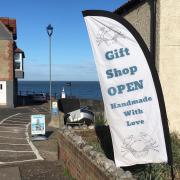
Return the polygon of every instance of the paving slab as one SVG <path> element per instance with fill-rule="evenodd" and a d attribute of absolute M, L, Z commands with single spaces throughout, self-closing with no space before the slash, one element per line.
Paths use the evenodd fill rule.
<path fill-rule="evenodd" d="M 19 132 L 23 133 L 27 130 L 23 128 L 24 129 L 20 128 L 8 127 L 6 127 L 2 126 L 4 127 L 0 126 L 0 131 L 6 131 L 15 132 Z"/>
<path fill-rule="evenodd" d="M 7 127 L 17 128 L 21 128 L 22 129 L 26 127 L 26 125 L 20 124 L 12 124 L 14 123 L 10 124 L 8 123 L 4 123 L 0 125 L 0 126 Z"/>
<path fill-rule="evenodd" d="M 8 120 L 10 119 L 6 120 L 6 123 L 17 124 L 27 125 L 30 121 L 29 119 L 27 122 L 24 122 L 24 120 L 16 119 L 14 119 Z"/>
<path fill-rule="evenodd" d="M 13 144 L 28 144 L 27 140 L 25 139 L 20 139 L 6 138 L 0 137 L 0 143 L 4 143 Z"/>
<path fill-rule="evenodd" d="M 16 132 L 13 132 L 9 131 L 5 132 L 7 131 L 0 131 L 0 137 L 4 137 L 15 138 L 26 138 L 26 134 L 24 133 L 18 132 L 20 133 Z"/>
<path fill-rule="evenodd" d="M 17 145 L 13 144 L 15 145 L 7 144 L 0 144 L 0 150 L 5 150 L 20 151 L 32 151 L 31 146 L 30 148 L 29 144 L 25 145 Z"/>
<path fill-rule="evenodd" d="M 19 169 L 19 167 L 9 167 L 7 168 L 0 168 L 0 179 L 3 180 L 21 180 Z"/>
<path fill-rule="evenodd" d="M 15 109 L 11 108 L 0 108 L 0 121 L 12 115 L 19 113 L 31 113 L 32 112 L 31 109 L 25 108 L 13 108 Z"/>
<path fill-rule="evenodd" d="M 20 171 L 22 179 L 23 180 L 71 180 L 73 179 L 69 177 L 64 175 L 65 170 L 61 162 L 59 161 L 49 162 L 51 161 L 41 161 L 39 162 L 38 161 L 34 162 L 25 163 L 22 165 L 20 165 Z"/>
<path fill-rule="evenodd" d="M 37 159 L 37 158 L 33 152 L 20 152 L 10 151 L 12 152 L 4 151 L 5 152 L 1 151 L 0 154 L 0 163 L 4 163 L 4 165 L 7 161 L 7 163 L 10 162 L 21 161 L 32 160 Z"/>
<path fill-rule="evenodd" d="M 17 115 L 19 116 L 15 116 L 11 117 L 11 120 L 16 120 L 24 122 L 24 121 L 27 122 L 25 121 L 29 122 L 30 121 L 30 117 L 32 116 L 29 115 Z"/>

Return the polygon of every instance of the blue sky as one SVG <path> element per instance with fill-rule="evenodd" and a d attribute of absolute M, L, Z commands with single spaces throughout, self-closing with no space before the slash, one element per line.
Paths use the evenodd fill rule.
<path fill-rule="evenodd" d="M 24 64 L 25 77 L 24 80 L 49 80 L 48 37 L 46 30 L 47 25 L 50 24 L 55 28 L 52 36 L 52 80 L 65 81 L 97 81 L 98 79 L 95 65 L 85 24 L 81 11 L 89 9 L 105 10 L 112 11 L 128 1 L 126 0 L 98 0 L 46 0 L 27 0 L 5 1 L 5 0 L 1 2 L 0 11 L 0 16 L 5 17 L 16 18 L 17 22 L 17 43 L 18 47 L 24 50 L 26 57 Z"/>

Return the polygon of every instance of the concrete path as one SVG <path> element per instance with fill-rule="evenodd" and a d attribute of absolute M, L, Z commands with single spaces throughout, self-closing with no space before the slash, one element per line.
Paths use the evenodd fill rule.
<path fill-rule="evenodd" d="M 48 136 L 48 140 L 44 141 L 33 141 L 33 145 L 28 134 L 28 127 L 30 124 L 30 116 L 33 114 L 46 114 L 46 126 L 49 122 L 48 105 L 44 104 L 42 105 L 37 105 L 12 109 L 10 108 L 0 108 L 0 180 L 60 180 L 68 180 L 73 179 L 65 173 L 66 171 L 63 162 L 58 160 L 58 148 L 57 139 L 58 133 L 51 127 L 46 127 L 46 133 Z M 39 154 L 40 151 L 41 157 Z"/>
<path fill-rule="evenodd" d="M 5 164 L 21 162 L 30 161 L 41 160 L 43 159 L 40 155 L 38 151 L 32 143 L 28 134 L 28 128 L 30 124 L 30 119 L 31 113 L 19 113 L 12 115 L 0 121 L 0 164 Z"/>
<path fill-rule="evenodd" d="M 21 180 L 19 169 L 18 167 L 10 167 L 6 168 L 1 168 L 0 171 L 0 179 L 3 180 Z"/>

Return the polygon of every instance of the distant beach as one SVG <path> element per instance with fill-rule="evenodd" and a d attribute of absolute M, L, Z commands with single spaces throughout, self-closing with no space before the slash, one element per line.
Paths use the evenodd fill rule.
<path fill-rule="evenodd" d="M 58 99 L 60 96 L 62 90 L 64 87 L 65 93 L 69 96 L 74 96 L 78 98 L 89 99 L 101 100 L 102 98 L 101 90 L 100 89 L 100 85 L 98 81 L 71 81 L 73 82 L 67 81 L 53 81 L 52 84 L 52 95 L 54 96 Z M 18 94 L 24 95 L 29 94 L 37 93 L 41 93 L 41 92 L 49 94 L 49 81 L 19 81 L 18 84 Z"/>

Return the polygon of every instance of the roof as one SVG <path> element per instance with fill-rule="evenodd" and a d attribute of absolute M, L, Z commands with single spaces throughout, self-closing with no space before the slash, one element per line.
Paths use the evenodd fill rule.
<path fill-rule="evenodd" d="M 17 53 L 22 53 L 23 57 L 24 59 L 25 57 L 24 51 L 19 48 L 16 48 L 14 52 Z"/>
<path fill-rule="evenodd" d="M 115 10 L 114 13 L 118 14 L 122 14 L 126 13 L 133 8 L 134 8 L 142 3 L 146 2 L 148 0 L 128 0 L 128 2 L 124 4 L 120 7 Z"/>
<path fill-rule="evenodd" d="M 12 34 L 13 35 L 13 39 L 16 40 L 17 39 L 16 24 L 16 19 L 14 19 L 6 17 L 0 17 L 0 21 L 5 25 Z"/>

